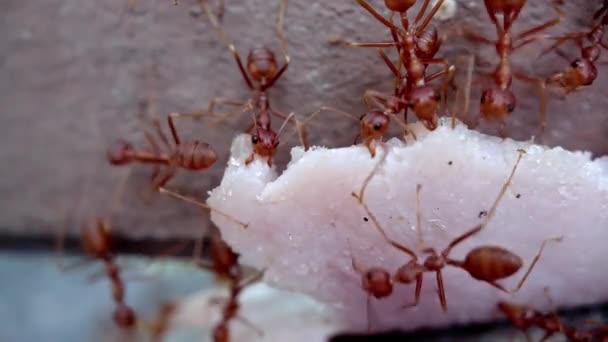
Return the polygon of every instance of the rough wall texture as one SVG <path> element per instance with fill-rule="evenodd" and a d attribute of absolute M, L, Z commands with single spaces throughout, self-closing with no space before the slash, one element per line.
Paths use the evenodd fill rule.
<path fill-rule="evenodd" d="M 122 137 L 143 146 L 142 128 L 145 115 L 138 115 L 140 102 L 147 97 L 155 97 L 154 108 L 146 115 L 160 117 L 171 111 L 190 111 L 204 108 L 212 98 L 247 99 L 248 91 L 228 50 L 192 0 L 183 0 L 177 8 L 168 0 L 138 1 L 135 10 L 127 10 L 125 0 L 88 1 L 27 1 L 5 0 L 0 5 L 0 111 L 3 121 L 0 139 L 0 157 L 3 163 L 0 181 L 0 226 L 4 231 L 40 233 L 65 225 L 74 231 L 76 219 L 89 215 L 107 213 L 110 209 L 117 229 L 132 236 L 194 235 L 207 225 L 207 215 L 172 199 L 146 195 L 151 169 L 137 166 L 133 168 L 120 204 L 109 205 L 111 195 L 123 171 L 110 167 L 105 159 L 105 150 L 112 141 Z M 287 8 L 286 31 L 292 62 L 288 71 L 271 92 L 272 105 L 284 112 L 310 113 L 325 103 L 358 114 L 362 113 L 361 96 L 366 89 L 391 90 L 391 75 L 372 49 L 352 49 L 328 45 L 328 39 L 336 37 L 357 40 L 382 40 L 388 38 L 386 30 L 352 1 L 291 1 Z M 586 149 L 600 156 L 608 152 L 608 128 L 605 66 L 599 65 L 599 77 L 591 88 L 570 95 L 566 98 L 551 97 L 549 105 L 549 125 L 545 138 L 546 143 L 570 149 Z M 255 45 L 266 44 L 278 51 L 278 38 L 274 32 L 279 2 L 262 0 L 240 1 L 227 0 L 222 25 L 243 55 Z M 199 195 L 219 182 L 232 136 L 247 127 L 249 117 L 234 117 L 223 125 L 208 127 L 204 121 L 181 121 L 178 128 L 184 137 L 199 137 L 215 145 L 221 158 L 211 170 L 201 173 L 179 173 L 170 186 Z M 528 139 L 536 131 L 538 99 L 528 85 L 514 82 L 519 104 L 509 121 L 509 135 L 519 139 Z M 355 122 L 326 114 L 310 130 L 312 143 L 336 146 L 350 144 L 356 132 Z M 495 36 L 481 1 L 459 1 L 455 18 L 437 24 L 443 28 L 463 26 L 479 30 L 490 38 Z M 545 76 L 567 65 L 567 61 L 553 55 L 534 60 L 539 51 L 538 44 L 516 52 L 513 58 L 515 69 L 537 76 Z M 493 48 L 473 44 L 457 37 L 450 37 L 439 53 L 453 61 L 469 52 L 477 54 L 477 70 L 491 70 L 496 60 Z M 549 32 L 556 34 L 586 29 L 600 1 L 579 1 L 564 4 L 565 20 Z M 555 14 L 546 1 L 529 1 L 514 28 L 516 32 L 548 19 Z M 567 45 L 564 51 L 571 57 L 579 56 L 575 45 Z M 283 148 L 278 159 L 280 165 L 287 160 L 288 150 Z M 478 84 L 474 87 L 472 102 L 476 104 L 479 98 Z"/>

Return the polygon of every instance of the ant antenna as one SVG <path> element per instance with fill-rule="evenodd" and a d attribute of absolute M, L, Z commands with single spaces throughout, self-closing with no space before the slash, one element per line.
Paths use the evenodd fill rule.
<path fill-rule="evenodd" d="M 245 229 L 248 228 L 249 223 L 244 223 L 240 221 L 228 214 L 224 212 L 217 209 L 213 208 L 206 204 L 195 199 L 178 193 L 162 186 L 157 189 L 161 193 L 181 200 L 187 202 L 216 213 L 229 219 L 240 225 Z"/>
<path fill-rule="evenodd" d="M 364 204 L 363 201 L 364 193 L 367 187 L 371 180 L 375 175 L 381 165 L 383 165 L 388 155 L 389 150 L 389 146 L 385 144 L 381 143 L 384 147 L 384 152 L 382 156 L 378 162 L 367 176 L 365 179 L 363 184 L 358 194 L 354 192 L 351 193 L 352 196 L 356 198 L 359 202 L 359 204 Z"/>

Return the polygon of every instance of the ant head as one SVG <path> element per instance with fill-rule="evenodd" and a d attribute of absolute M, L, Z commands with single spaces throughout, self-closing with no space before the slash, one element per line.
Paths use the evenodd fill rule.
<path fill-rule="evenodd" d="M 569 69 L 566 73 L 573 73 L 569 76 L 572 77 L 574 82 L 578 82 L 575 84 L 584 85 L 591 85 L 597 76 L 597 69 L 591 61 L 587 59 L 577 59 L 572 62 Z"/>
<path fill-rule="evenodd" d="M 438 51 L 441 45 L 441 41 L 438 34 L 436 27 L 431 26 L 416 34 L 416 55 L 423 59 L 429 58 L 429 59 L 434 57 Z"/>
<path fill-rule="evenodd" d="M 129 143 L 123 141 L 119 141 L 110 147 L 107 152 L 107 156 L 109 161 L 112 165 L 123 165 L 131 162 L 131 155 L 133 151 L 133 146 Z"/>
<path fill-rule="evenodd" d="M 441 96 L 439 92 L 430 85 L 425 85 L 412 89 L 410 96 L 410 106 L 413 110 L 418 118 L 423 119 L 430 120 L 435 117 L 438 110 L 439 101 L 441 100 Z"/>
<path fill-rule="evenodd" d="M 386 114 L 381 111 L 376 110 L 374 111 L 370 111 L 361 116 L 360 121 L 360 136 L 362 140 L 373 139 L 375 140 L 380 139 L 383 137 L 388 127 L 390 122 L 390 118 Z"/>
<path fill-rule="evenodd" d="M 92 256 L 97 257 L 103 256 L 108 254 L 111 248 L 111 238 L 109 225 L 108 221 L 98 218 L 91 224 L 84 224 L 81 228 L 81 235 L 82 247 L 86 252 Z"/>
<path fill-rule="evenodd" d="M 273 52 L 269 48 L 265 47 L 258 47 L 251 50 L 247 58 L 247 68 L 250 74 L 254 80 L 259 81 L 264 80 L 269 80 L 275 75 L 277 68 L 277 64 L 275 56 Z"/>
<path fill-rule="evenodd" d="M 129 307 L 123 304 L 119 304 L 116 308 L 113 314 L 113 318 L 117 325 L 121 327 L 132 327 L 135 323 L 136 319 L 136 315 L 134 311 Z"/>
<path fill-rule="evenodd" d="M 382 298 L 388 296 L 392 293 L 393 286 L 390 274 L 386 270 L 379 268 L 371 268 L 363 274 L 362 281 L 362 286 L 365 290 L 376 298 Z"/>
<path fill-rule="evenodd" d="M 385 6 L 390 10 L 395 12 L 404 13 L 416 3 L 416 0 L 385 0 Z"/>
<path fill-rule="evenodd" d="M 484 117 L 491 118 L 501 119 L 514 110 L 516 105 L 516 99 L 511 91 L 495 88 L 491 88 L 483 91 L 480 102 L 481 104 L 481 112 Z"/>
<path fill-rule="evenodd" d="M 395 281 L 399 283 L 405 284 L 409 284 L 414 282 L 419 275 L 423 273 L 423 270 L 417 262 L 412 260 L 406 264 L 402 266 L 396 271 L 395 276 Z"/>
<path fill-rule="evenodd" d="M 274 131 L 261 128 L 257 127 L 255 131 L 251 137 L 251 140 L 255 154 L 265 157 L 272 157 L 277 148 L 279 144 L 278 136 Z"/>

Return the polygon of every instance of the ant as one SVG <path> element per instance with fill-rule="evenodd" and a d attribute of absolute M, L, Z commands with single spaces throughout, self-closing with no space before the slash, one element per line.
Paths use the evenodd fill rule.
<path fill-rule="evenodd" d="M 395 109 L 403 110 L 405 122 L 407 119 L 407 112 L 410 107 L 428 130 L 434 130 L 437 126 L 438 103 L 441 98 L 441 94 L 426 82 L 443 74 L 445 79 L 444 88 L 447 84 L 450 71 L 447 59 L 434 57 L 442 42 L 434 28 L 424 31 L 443 3 L 443 0 L 438 1 L 424 20 L 420 23 L 431 0 L 425 0 L 414 21 L 411 26 L 406 12 L 415 4 L 416 0 L 385 0 L 385 5 L 389 10 L 399 13 L 401 21 L 402 29 L 394 25 L 391 20 L 386 19 L 365 0 L 355 0 L 358 4 L 371 14 L 374 18 L 391 30 L 393 42 L 362 43 L 352 42 L 347 42 L 348 45 L 355 47 L 372 47 L 381 48 L 395 46 L 399 54 L 399 67 L 405 67 L 406 73 L 406 79 L 402 79 L 400 68 L 396 68 L 382 53 L 381 56 L 402 84 L 396 87 L 396 97 L 400 99 L 399 106 L 394 106 Z M 432 77 L 425 77 L 426 69 L 429 64 L 441 64 L 445 66 L 439 73 Z M 366 92 L 365 100 L 387 101 L 386 97 L 376 92 Z M 392 107 L 390 103 L 387 107 Z"/>
<path fill-rule="evenodd" d="M 257 330 L 261 333 L 255 326 L 243 317 L 238 315 L 240 304 L 238 300 L 240 293 L 247 287 L 260 280 L 265 272 L 260 272 L 250 279 L 243 281 L 243 271 L 241 266 L 238 262 L 239 254 L 233 251 L 231 247 L 217 235 L 211 237 L 211 263 L 207 264 L 201 262 L 197 262 L 197 267 L 211 271 L 217 276 L 229 282 L 229 296 L 221 312 L 221 320 L 213 329 L 212 334 L 214 342 L 226 342 L 230 341 L 230 333 L 227 325 L 234 319 L 238 319 L 252 328 Z M 153 325 L 153 331 L 156 340 L 160 340 L 165 333 L 168 327 L 168 323 L 176 309 L 176 303 L 168 303 L 162 306 L 157 320 Z"/>
<path fill-rule="evenodd" d="M 498 308 L 516 328 L 523 331 L 526 337 L 527 341 L 532 341 L 527 331 L 534 326 L 546 332 L 540 341 L 546 341 L 555 334 L 562 333 L 571 341 L 580 342 L 605 341 L 608 337 L 608 326 L 601 326 L 589 329 L 583 329 L 564 325 L 555 311 L 548 314 L 540 312 L 530 307 L 502 301 L 497 304 Z"/>
<path fill-rule="evenodd" d="M 608 48 L 608 45 L 602 42 L 602 38 L 604 33 L 604 29 L 608 24 L 608 1 L 605 0 L 603 6 L 594 15 L 594 21 L 601 17 L 601 19 L 587 32 L 571 33 L 557 38 L 557 40 L 552 46 L 541 53 L 541 55 L 556 49 L 562 44 L 570 40 L 575 40 L 581 52 L 581 56 L 572 61 L 566 69 L 551 76 L 547 80 L 547 84 L 555 84 L 565 90 L 566 94 L 576 90 L 582 86 L 588 86 L 592 84 L 598 75 L 597 69 L 594 63 L 599 59 L 601 51 L 599 47 Z"/>
<path fill-rule="evenodd" d="M 500 125 L 499 132 L 501 136 L 506 137 L 505 118 L 516 108 L 516 98 L 512 91 L 512 79 L 515 78 L 528 83 L 536 83 L 542 90 L 542 82 L 522 74 L 512 72 L 511 68 L 510 57 L 513 52 L 533 42 L 539 38 L 535 35 L 561 22 L 562 13 L 556 6 L 555 8 L 558 13 L 557 17 L 513 36 L 511 32 L 511 27 L 527 0 L 485 0 L 485 6 L 491 20 L 495 25 L 497 33 L 497 39 L 493 41 L 474 32 L 466 32 L 465 36 L 469 39 L 481 43 L 495 46 L 499 59 L 495 71 L 490 75 L 493 81 L 493 86 L 483 89 L 480 101 L 481 105 L 480 113 L 483 118 L 490 121 L 499 121 Z M 546 125 L 545 113 L 546 101 L 542 94 L 540 101 L 539 125 L 541 136 Z M 503 13 L 503 22 L 499 23 L 496 17 L 498 13 Z"/>
<path fill-rule="evenodd" d="M 114 322 L 120 327 L 125 328 L 132 328 L 136 322 L 136 312 L 124 302 L 125 289 L 120 274 L 119 266 L 115 263 L 112 251 L 112 241 L 110 233 L 110 225 L 108 221 L 98 217 L 92 224 L 85 224 L 81 227 L 82 241 L 82 248 L 90 257 L 102 261 L 107 275 L 111 281 L 113 297 L 116 306 L 113 315 Z"/>
<path fill-rule="evenodd" d="M 153 120 L 157 133 L 167 152 L 161 152 L 159 146 L 150 132 L 145 131 L 145 136 L 152 148 L 152 151 L 136 150 L 131 143 L 121 141 L 110 147 L 107 153 L 108 160 L 113 165 L 125 165 L 133 162 L 146 163 L 151 163 L 156 165 L 153 175 L 152 184 L 154 189 L 158 189 L 164 186 L 168 181 L 174 177 L 176 172 L 179 168 L 196 171 L 202 170 L 206 170 L 212 166 L 217 160 L 217 154 L 213 147 L 207 143 L 198 140 L 190 141 L 182 141 L 178 134 L 173 120 L 183 113 L 171 113 L 168 117 L 168 124 L 170 128 L 174 144 L 172 145 L 160 126 L 159 121 Z M 162 173 L 160 170 L 160 165 L 166 165 L 167 167 Z"/>
<path fill-rule="evenodd" d="M 421 251 L 425 254 L 430 254 L 421 264 L 418 260 L 418 255 L 412 250 L 391 239 L 380 225 L 378 221 L 365 202 L 361 201 L 362 195 L 352 194 L 364 208 L 376 228 L 393 247 L 404 253 L 409 255 L 412 259 L 398 269 L 392 277 L 387 271 L 381 268 L 374 268 L 364 271 L 353 262 L 353 266 L 358 273 L 362 275 L 362 285 L 369 295 L 381 298 L 390 294 L 394 283 L 410 284 L 416 282 L 414 304 L 405 305 L 405 307 L 417 306 L 419 304 L 424 272 L 436 273 L 439 300 L 443 310 L 447 312 L 447 303 L 441 270 L 448 265 L 466 270 L 473 278 L 487 283 L 506 293 L 514 293 L 520 289 L 540 258 L 547 242 L 554 241 L 561 241 L 561 237 L 548 239 L 543 241 L 538 252 L 522 278 L 514 289 L 507 289 L 496 281 L 509 277 L 516 273 L 523 265 L 522 259 L 515 254 L 499 246 L 484 246 L 476 247 L 467 254 L 463 261 L 449 258 L 452 249 L 462 242 L 482 231 L 494 215 L 498 205 L 505 194 L 510 184 L 524 153 L 523 149 L 519 151 L 519 156 L 507 180 L 502 187 L 489 212 L 485 221 L 453 239 L 444 250 L 439 253 L 433 248 L 426 248 Z M 416 188 L 417 224 L 416 229 L 421 236 L 420 194 L 422 186 L 418 184 Z"/>
<path fill-rule="evenodd" d="M 268 163 L 270 167 L 279 142 L 280 130 L 277 134 L 271 127 L 271 117 L 275 116 L 285 120 L 284 124 L 291 120 L 295 120 L 302 144 L 307 148 L 308 144 L 304 140 L 304 133 L 300 131 L 300 126 L 294 114 L 285 115 L 271 108 L 268 94 L 268 90 L 278 81 L 288 68 L 291 58 L 288 53 L 284 30 L 285 15 L 287 0 L 281 0 L 277 26 L 277 30 L 284 59 L 284 63 L 279 69 L 274 52 L 265 46 L 256 47 L 248 52 L 246 68 L 236 48 L 220 25 L 217 18 L 211 10 L 207 1 L 201 0 L 200 3 L 214 28 L 218 31 L 221 39 L 229 48 L 239 68 L 241 74 L 252 94 L 251 98 L 244 103 L 236 101 L 230 101 L 222 99 L 214 99 L 209 106 L 209 111 L 213 110 L 214 106 L 219 103 L 239 107 L 243 107 L 243 111 L 251 111 L 254 117 L 253 124 L 247 128 L 246 132 L 252 134 L 251 141 L 253 145 L 253 154 L 246 160 L 246 164 L 250 164 L 254 159 L 254 154 L 268 159 Z M 210 115 L 203 112 L 200 116 Z M 194 114 L 189 116 L 198 116 Z"/>

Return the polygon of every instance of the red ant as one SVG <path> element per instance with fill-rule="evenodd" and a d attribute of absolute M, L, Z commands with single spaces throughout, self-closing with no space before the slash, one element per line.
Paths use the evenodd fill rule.
<path fill-rule="evenodd" d="M 409 24 L 407 11 L 415 4 L 416 0 L 386 0 L 385 5 L 389 10 L 399 13 L 403 29 L 396 27 L 392 22 L 381 15 L 366 0 L 356 0 L 358 4 L 370 13 L 373 17 L 391 30 L 393 42 L 365 43 L 348 42 L 349 45 L 357 47 L 375 47 L 379 48 L 395 46 L 399 53 L 400 65 L 405 66 L 407 79 L 402 81 L 402 85 L 397 87 L 396 94 L 401 103 L 395 109 L 403 110 L 405 119 L 407 122 L 407 111 L 410 107 L 428 130 L 434 130 L 437 126 L 438 103 L 441 98 L 440 93 L 431 86 L 427 84 L 426 69 L 429 64 L 444 64 L 444 69 L 436 75 L 428 78 L 433 79 L 440 75 L 444 75 L 446 79 L 444 90 L 450 72 L 447 59 L 434 57 L 442 42 L 434 28 L 424 31 L 442 4 L 443 0 L 437 2 L 423 22 L 419 24 L 431 0 L 425 0 L 414 21 L 413 25 Z M 396 77 L 401 80 L 400 68 L 395 68 L 385 56 L 381 55 Z M 386 96 L 373 92 L 367 92 L 365 98 L 370 99 L 375 98 L 381 101 L 387 101 Z"/>
<path fill-rule="evenodd" d="M 124 302 L 124 295 L 125 291 L 123 282 L 120 276 L 120 271 L 119 266 L 115 263 L 113 254 L 111 252 L 112 244 L 109 221 L 99 218 L 90 225 L 86 224 L 82 226 L 81 230 L 82 234 L 82 247 L 85 252 L 93 258 L 98 259 L 104 263 L 105 271 L 111 282 L 112 286 L 113 297 L 116 307 L 113 315 L 113 319 L 117 325 L 123 328 L 132 328 L 136 322 L 136 316 L 135 311 Z"/>
<path fill-rule="evenodd" d="M 290 61 L 290 57 L 287 52 L 287 45 L 284 30 L 285 12 L 288 0 L 281 0 L 279 17 L 277 25 L 277 30 L 281 45 L 281 49 L 284 57 L 284 63 L 279 69 L 274 52 L 267 47 L 263 46 L 252 49 L 248 54 L 246 68 L 234 45 L 220 26 L 217 18 L 213 13 L 206 1 L 199 1 L 205 11 L 211 23 L 218 32 L 221 38 L 229 48 L 247 85 L 254 95 L 246 102 L 230 101 L 222 99 L 214 99 L 209 106 L 209 112 L 213 110 L 214 106 L 219 103 L 229 105 L 243 107 L 244 111 L 254 110 L 254 123 L 245 131 L 252 134 L 251 141 L 253 145 L 253 154 L 246 159 L 246 165 L 254 161 L 254 153 L 267 159 L 270 167 L 279 142 L 280 130 L 278 134 L 271 128 L 271 116 L 283 118 L 285 123 L 295 118 L 293 114 L 285 115 L 271 108 L 269 102 L 268 91 L 280 78 L 288 68 Z M 303 140 L 303 133 L 300 131 L 300 137 L 304 146 L 308 146 Z M 208 116 L 208 113 L 204 113 L 199 116 Z M 298 131 L 300 126 L 296 120 Z M 189 116 L 198 116 L 194 114 Z"/>
<path fill-rule="evenodd" d="M 521 74 L 513 73 L 511 69 L 510 59 L 511 53 L 535 41 L 538 37 L 534 35 L 559 23 L 562 15 L 557 7 L 558 17 L 519 33 L 513 37 L 511 31 L 511 26 L 525 4 L 527 0 L 486 0 L 485 5 L 490 18 L 496 27 L 498 37 L 495 42 L 474 32 L 466 32 L 465 36 L 470 39 L 485 44 L 494 45 L 500 60 L 491 76 L 495 86 L 483 89 L 481 97 L 481 115 L 485 120 L 500 121 L 500 136 L 506 136 L 505 127 L 505 118 L 516 108 L 516 98 L 511 89 L 513 77 L 523 81 L 536 84 L 542 89 L 542 82 Z M 539 116 L 540 120 L 539 126 L 541 135 L 546 125 L 545 113 L 546 99 L 541 95 Z M 496 17 L 498 13 L 503 13 L 503 23 L 499 23 Z"/>
<path fill-rule="evenodd" d="M 555 311 L 548 314 L 540 312 L 527 306 L 502 301 L 497 304 L 498 308 L 516 328 L 523 331 L 528 341 L 532 341 L 527 331 L 534 326 L 546 332 L 540 341 L 545 341 L 554 335 L 562 332 L 570 341 L 579 342 L 606 341 L 608 338 L 608 326 L 601 326 L 589 329 L 584 329 L 572 327 L 564 325 L 560 318 Z"/>
<path fill-rule="evenodd" d="M 212 334 L 214 342 L 226 342 L 230 341 L 230 336 L 228 325 L 232 319 L 238 319 L 245 323 L 250 327 L 258 330 L 255 326 L 243 317 L 238 315 L 240 307 L 238 299 L 241 292 L 247 287 L 261 279 L 263 272 L 261 272 L 247 281 L 243 282 L 243 271 L 241 266 L 238 262 L 239 255 L 233 251 L 231 247 L 217 235 L 211 239 L 211 264 L 206 264 L 201 262 L 197 262 L 198 267 L 212 271 L 217 276 L 229 282 L 229 296 L 222 310 L 222 317 L 220 322 L 213 329 Z M 157 320 L 153 325 L 153 329 L 156 340 L 160 340 L 165 333 L 168 327 L 168 323 L 176 308 L 176 303 L 168 303 L 162 307 Z"/>
<path fill-rule="evenodd" d="M 181 141 L 175 128 L 173 120 L 178 116 L 183 115 L 179 113 L 171 113 L 168 118 L 168 124 L 170 128 L 174 144 L 173 146 L 162 130 L 158 121 L 154 121 L 157 133 L 167 152 L 162 153 L 153 136 L 146 130 L 145 136 L 152 148 L 152 152 L 135 149 L 130 143 L 124 142 L 119 142 L 110 148 L 107 153 L 108 159 L 112 165 L 124 165 L 134 162 L 155 164 L 156 166 L 152 182 L 154 189 L 157 189 L 165 185 L 175 174 L 178 168 L 196 171 L 205 170 L 211 167 L 217 159 L 217 155 L 212 146 L 207 143 L 196 140 L 192 141 Z M 161 173 L 158 165 L 165 165 L 168 167 Z"/>
<path fill-rule="evenodd" d="M 560 241 L 562 237 L 544 240 L 538 252 L 522 278 L 514 289 L 509 290 L 497 282 L 514 274 L 521 268 L 523 263 L 520 257 L 509 251 L 499 246 L 482 246 L 475 248 L 468 253 L 464 260 L 456 260 L 449 257 L 451 250 L 465 240 L 481 232 L 493 216 L 500 201 L 506 192 L 510 184 L 524 152 L 520 149 L 518 158 L 507 180 L 504 184 L 487 216 L 486 220 L 452 240 L 444 250 L 439 253 L 433 248 L 425 248 L 421 253 L 430 254 L 422 263 L 418 262 L 418 256 L 414 251 L 389 238 L 367 205 L 361 200 L 362 196 L 353 192 L 352 196 L 358 199 L 376 228 L 393 247 L 413 258 L 397 270 L 392 277 L 387 271 L 381 268 L 373 268 L 366 271 L 357 266 L 353 258 L 353 266 L 357 272 L 361 274 L 363 287 L 368 293 L 368 303 L 371 295 L 378 298 L 384 297 L 390 294 L 394 283 L 400 283 L 407 284 L 416 283 L 414 303 L 405 307 L 415 306 L 419 304 L 424 272 L 430 272 L 435 273 L 439 292 L 438 294 L 442 309 L 447 311 L 447 303 L 441 270 L 448 265 L 465 270 L 474 278 L 485 282 L 506 293 L 514 293 L 520 289 L 538 261 L 547 242 L 552 241 Z M 417 230 L 421 235 L 420 218 L 420 199 L 421 185 L 419 184 L 416 189 L 417 201 Z"/>
<path fill-rule="evenodd" d="M 604 1 L 603 7 L 594 14 L 594 20 L 602 16 L 598 23 L 593 26 L 590 31 L 586 32 L 573 33 L 558 37 L 556 42 L 552 46 L 541 53 L 541 55 L 558 48 L 562 44 L 570 40 L 575 40 L 580 49 L 581 56 L 570 63 L 569 67 L 564 70 L 549 77 L 546 82 L 550 85 L 555 84 L 569 93 L 576 90 L 582 86 L 587 86 L 592 84 L 596 78 L 598 73 L 594 63 L 599 59 L 601 51 L 599 47 L 608 48 L 608 46 L 602 40 L 605 26 L 608 25 L 608 1 Z"/>

